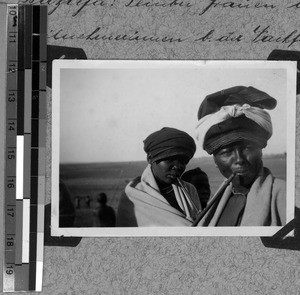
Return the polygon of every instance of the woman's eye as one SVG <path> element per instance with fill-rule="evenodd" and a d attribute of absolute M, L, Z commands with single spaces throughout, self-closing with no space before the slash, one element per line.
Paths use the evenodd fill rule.
<path fill-rule="evenodd" d="M 246 151 L 253 151 L 257 149 L 255 146 L 251 145 L 247 145 L 244 149 Z"/>
<path fill-rule="evenodd" d="M 232 149 L 224 149 L 222 150 L 221 150 L 219 154 L 223 156 L 226 156 L 232 154 Z"/>

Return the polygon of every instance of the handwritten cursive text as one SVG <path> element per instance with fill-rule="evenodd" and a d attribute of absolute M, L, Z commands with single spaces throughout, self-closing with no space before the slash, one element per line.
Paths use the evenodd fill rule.
<path fill-rule="evenodd" d="M 207 12 L 213 8 L 237 8 L 241 9 L 258 8 L 268 8 L 272 9 L 276 7 L 276 5 L 272 4 L 266 4 L 258 2 L 254 3 L 252 2 L 254 1 L 248 2 L 251 0 L 246 0 L 246 3 L 241 3 L 233 1 L 224 1 L 210 0 L 210 2 L 199 14 L 200 16 L 203 15 Z"/>
<path fill-rule="evenodd" d="M 177 37 L 163 36 L 147 35 L 143 34 L 138 31 L 134 31 L 133 33 L 109 34 L 105 33 L 101 31 L 102 27 L 98 27 L 91 32 L 87 34 L 81 34 L 67 33 L 62 29 L 57 30 L 59 31 L 50 30 L 50 34 L 48 38 L 52 38 L 55 40 L 73 40 L 75 39 L 89 41 L 135 41 L 143 42 L 166 43 L 180 43 L 185 41 L 185 38 Z"/>
<path fill-rule="evenodd" d="M 254 30 L 255 35 L 256 33 L 256 37 L 251 41 L 254 43 L 277 43 L 288 44 L 288 48 L 295 44 L 296 43 L 300 42 L 300 31 L 296 30 L 294 30 L 291 32 L 287 33 L 287 35 L 283 36 L 276 36 L 273 34 L 271 34 L 269 30 L 270 26 L 267 26 L 263 28 L 259 25 Z"/>

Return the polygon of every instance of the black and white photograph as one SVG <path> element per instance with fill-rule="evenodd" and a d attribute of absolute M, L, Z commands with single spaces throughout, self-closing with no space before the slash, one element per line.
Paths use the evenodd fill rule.
<path fill-rule="evenodd" d="M 272 235 L 294 218 L 295 180 L 295 145 L 296 67 L 293 62 L 283 61 L 194 61 L 124 60 L 54 60 L 52 82 L 52 235 L 57 236 L 266 236 Z"/>

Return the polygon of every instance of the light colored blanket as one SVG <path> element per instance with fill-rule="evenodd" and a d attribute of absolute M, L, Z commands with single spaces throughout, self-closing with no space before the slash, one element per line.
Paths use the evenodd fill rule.
<path fill-rule="evenodd" d="M 195 187 L 188 183 L 182 181 L 190 197 L 189 199 L 184 191 L 180 186 L 172 185 L 173 187 L 177 202 L 184 213 L 171 206 L 165 198 L 161 194 L 152 172 L 149 164 L 144 171 L 139 181 L 135 181 L 131 182 L 126 186 L 125 191 L 121 198 L 118 211 L 117 226 L 191 226 L 195 218 L 197 213 L 201 208 L 199 198 Z M 197 208 L 195 208 L 190 200 L 190 198 L 192 199 Z"/>
<path fill-rule="evenodd" d="M 275 178 L 267 168 L 262 168 L 257 179 L 253 183 L 247 196 L 247 201 L 241 223 L 241 226 L 280 226 L 286 224 L 286 182 L 280 179 Z M 216 226 L 219 219 L 232 192 L 232 183 L 225 190 L 221 199 L 218 204 L 215 204 L 207 213 L 197 226 Z"/>

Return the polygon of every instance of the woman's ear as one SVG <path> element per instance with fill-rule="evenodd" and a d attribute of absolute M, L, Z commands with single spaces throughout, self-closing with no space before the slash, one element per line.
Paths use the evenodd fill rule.
<path fill-rule="evenodd" d="M 151 155 L 149 154 L 147 154 L 147 160 L 150 165 L 151 163 Z"/>
<path fill-rule="evenodd" d="M 218 168 L 218 166 L 216 162 L 215 156 L 213 156 L 214 163 L 216 168 Z"/>

